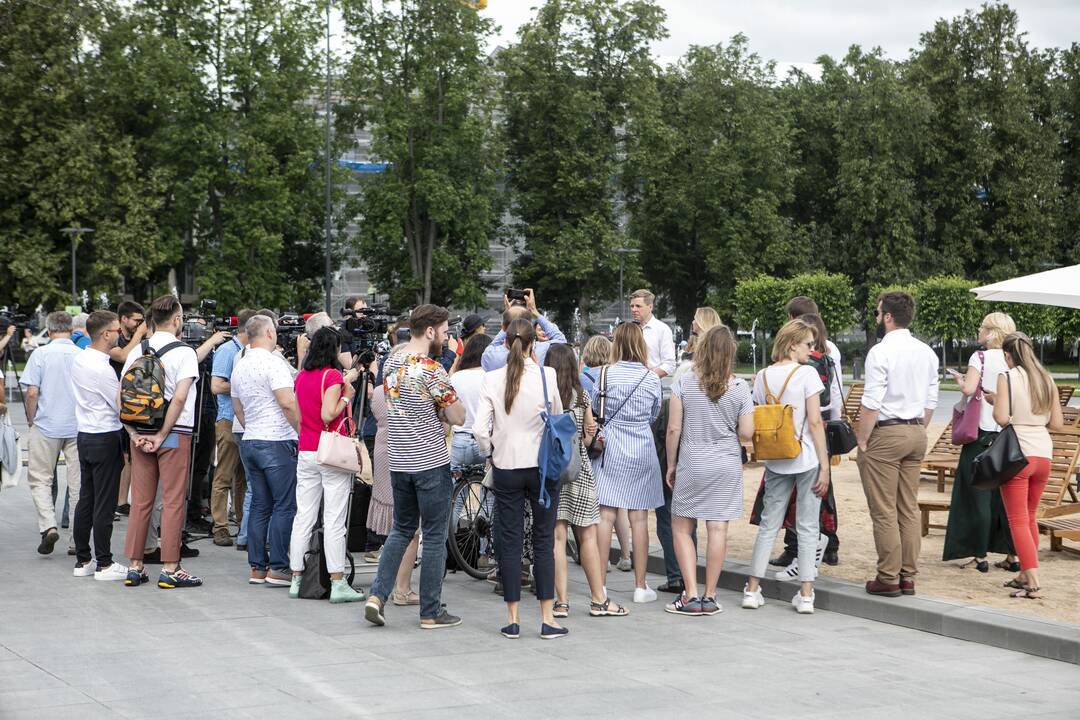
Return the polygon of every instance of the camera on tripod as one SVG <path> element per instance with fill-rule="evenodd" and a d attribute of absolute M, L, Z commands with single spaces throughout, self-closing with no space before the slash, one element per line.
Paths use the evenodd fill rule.
<path fill-rule="evenodd" d="M 385 355 L 390 351 L 390 345 L 386 338 L 389 326 L 396 321 L 396 315 L 390 312 L 386 304 L 379 304 L 360 309 L 344 308 L 340 312 L 344 319 L 337 327 L 342 336 L 343 348 L 360 357 L 361 362 L 365 365 L 371 362 L 378 355 Z"/>
<path fill-rule="evenodd" d="M 276 328 L 278 344 L 282 349 L 284 355 L 291 365 L 295 365 L 298 356 L 297 339 L 305 333 L 305 317 L 294 312 L 288 312 L 280 315 Z"/>
<path fill-rule="evenodd" d="M 199 302 L 198 310 L 186 313 L 181 338 L 183 342 L 196 345 L 201 344 L 210 334 L 220 331 L 236 332 L 237 328 L 237 318 L 233 316 L 217 316 L 217 301 L 212 299 L 205 299 Z"/>
<path fill-rule="evenodd" d="M 29 316 L 10 309 L 8 307 L 0 308 L 0 337 L 6 334 L 8 330 L 12 325 L 16 325 L 16 331 L 23 330 L 28 327 L 29 320 Z"/>

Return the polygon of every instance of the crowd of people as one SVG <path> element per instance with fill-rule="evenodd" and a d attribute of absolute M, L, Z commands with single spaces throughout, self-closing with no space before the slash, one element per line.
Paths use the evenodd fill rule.
<path fill-rule="evenodd" d="M 633 603 L 655 602 L 658 590 L 676 595 L 664 610 L 689 617 L 720 613 L 717 588 L 726 553 L 728 524 L 743 517 L 745 445 L 764 457 L 764 474 L 750 521 L 759 525 L 741 607 L 755 610 L 765 603 L 760 581 L 772 573 L 800 585 L 791 602 L 797 613 L 813 613 L 818 566 L 839 563 L 838 521 L 830 474 L 833 430 L 844 423 L 842 359 L 811 299 L 796 297 L 787 304 L 789 320 L 773 338 L 772 363 L 748 382 L 736 376 L 736 339 L 712 308 L 699 308 L 685 352 L 678 358 L 671 329 L 653 315 L 653 293 L 643 289 L 629 296 L 632 319 L 574 349 L 557 326 L 539 311 L 532 291 L 506 302 L 499 331 L 492 339 L 479 315 L 464 318 L 460 338 L 451 340 L 448 310 L 421 304 L 389 331 L 390 352 L 362 360 L 325 312 L 308 317 L 294 366 L 282 355 L 273 311 L 241 310 L 236 332 L 215 331 L 196 345 L 183 342 L 184 310 L 175 296 L 158 297 L 147 310 L 132 302 L 76 319 L 60 311 L 47 316 L 48 343 L 32 351 L 22 376 L 28 426 L 28 478 L 39 526 L 38 553 L 50 554 L 59 540 L 54 477 L 60 453 L 65 459 L 75 576 L 139 586 L 150 581 L 147 565 L 160 563 L 158 588 L 190 588 L 203 584 L 181 561 L 196 554 L 184 541 L 184 528 L 208 510 L 213 543 L 246 551 L 249 584 L 285 588 L 298 599 L 316 547 L 330 579 L 327 596 L 332 604 L 365 601 L 364 617 L 376 626 L 387 623 L 387 604 L 417 607 L 422 629 L 450 628 L 462 622 L 441 602 L 453 482 L 466 469 L 487 465 L 494 533 L 479 549 L 501 587 L 507 613 L 503 636 L 520 637 L 522 587 L 530 583 L 540 604 L 540 637 L 564 638 L 570 614 L 566 543 L 573 533 L 589 590 L 589 616 L 623 617 L 630 613 L 606 592 L 613 531 L 621 550 L 611 567 L 634 572 Z M 1052 447 L 1048 431 L 1063 425 L 1054 383 L 1008 315 L 991 313 L 980 326 L 981 349 L 956 379 L 963 393 L 981 404 L 977 435 L 960 454 L 944 558 L 969 558 L 984 573 L 990 551 L 1007 555 L 999 566 L 1019 573 L 1009 584 L 1017 597 L 1040 597 L 1035 509 L 1047 480 Z M 887 597 L 914 594 L 921 537 L 916 496 L 928 425 L 938 402 L 938 361 L 932 350 L 910 333 L 915 301 L 905 292 L 885 292 L 875 310 L 880 340 L 867 354 L 861 413 L 853 434 L 879 561 L 865 591 Z M 1010 423 L 1029 462 L 996 493 L 973 489 L 972 464 Z M 365 561 L 379 565 L 367 594 L 346 578 L 347 524 L 358 474 L 371 480 Z M 538 461 L 546 416 L 570 415 L 576 428 L 570 462 L 559 478 L 545 477 Z M 648 586 L 649 510 L 654 512 L 667 578 L 656 590 Z M 122 564 L 112 555 L 112 525 L 122 513 L 128 516 Z M 698 524 L 707 541 L 704 585 L 698 582 Z M 143 401 L 130 388 L 159 386 L 161 402 Z M 769 559 L 780 529 L 786 528 L 783 553 Z M 418 555 L 421 559 L 417 593 L 411 582 Z"/>

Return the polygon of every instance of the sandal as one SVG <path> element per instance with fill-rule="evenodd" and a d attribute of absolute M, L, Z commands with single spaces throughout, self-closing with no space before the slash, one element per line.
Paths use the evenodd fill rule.
<path fill-rule="evenodd" d="M 597 617 L 610 616 L 621 617 L 630 614 L 623 606 L 616 604 L 612 607 L 611 599 L 607 597 L 603 603 L 590 602 L 590 616 Z"/>
<path fill-rule="evenodd" d="M 569 618 L 569 604 L 562 602 L 555 602 L 553 608 L 553 617 L 558 618 Z"/>
<path fill-rule="evenodd" d="M 415 606 L 420 604 L 420 599 L 417 593 L 411 590 L 404 594 L 400 594 L 394 591 L 391 595 L 391 600 L 395 606 Z"/>
<path fill-rule="evenodd" d="M 1019 590 L 1023 590 L 1024 586 L 1019 579 L 1014 578 L 1003 584 L 1004 587 Z"/>
<path fill-rule="evenodd" d="M 1028 599 L 1042 599 L 1044 596 L 1037 594 L 1041 588 L 1037 587 L 1028 587 L 1026 586 L 1021 590 L 1009 594 L 1011 598 Z"/>
<path fill-rule="evenodd" d="M 1021 568 L 1019 562 L 1010 562 L 1006 559 L 994 563 L 994 567 L 1002 569 L 1011 572 L 1019 572 Z"/>

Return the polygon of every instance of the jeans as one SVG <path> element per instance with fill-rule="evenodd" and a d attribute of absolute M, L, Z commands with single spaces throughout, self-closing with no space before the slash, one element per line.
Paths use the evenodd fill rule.
<path fill-rule="evenodd" d="M 682 583 L 683 579 L 674 550 L 672 531 L 671 506 L 672 494 L 665 481 L 664 486 L 665 504 L 655 509 L 657 535 L 663 551 L 666 577 L 669 583 Z M 697 546 L 697 538 L 696 533 L 697 521 L 693 520 L 694 530 L 691 535 L 695 550 Z"/>
<path fill-rule="evenodd" d="M 821 499 L 812 492 L 820 469 L 816 467 L 805 472 L 791 475 L 777 474 L 766 468 L 764 479 L 765 484 L 759 530 L 753 547 L 750 574 L 760 579 L 765 576 L 770 554 L 777 535 L 784 521 L 793 487 L 797 490 L 796 521 L 798 540 L 799 582 L 813 582 L 816 566 L 815 556 L 819 535 Z"/>
<path fill-rule="evenodd" d="M 288 547 L 296 506 L 297 440 L 277 441 L 251 440 L 246 439 L 241 442 L 240 450 L 247 473 L 248 484 L 252 489 L 252 500 L 250 510 L 249 533 L 255 541 L 248 544 L 248 559 L 252 568 L 262 570 L 270 568 L 285 573 L 289 570 Z M 257 541 L 267 535 L 268 528 L 269 554 L 265 543 Z"/>
<path fill-rule="evenodd" d="M 419 527 L 422 532 L 423 547 L 420 580 L 420 615 L 422 619 L 435 618 L 441 614 L 441 592 L 446 563 L 448 514 L 452 487 L 449 464 L 415 473 L 391 471 L 391 483 L 394 497 L 393 526 L 382 549 L 376 578 L 371 588 L 371 594 L 385 602 L 394 587 L 396 576 L 405 550 Z"/>
<path fill-rule="evenodd" d="M 497 535 L 496 548 L 504 591 L 504 599 L 507 603 L 520 601 L 524 514 L 526 502 L 530 504 L 533 513 L 532 534 L 534 558 L 533 571 L 537 599 L 542 600 L 554 599 L 554 528 L 557 515 L 559 487 L 555 482 L 550 489 L 551 503 L 547 510 L 539 504 L 540 480 L 539 471 L 536 467 L 504 470 L 494 467 L 493 477 L 497 511 L 495 521 Z"/>

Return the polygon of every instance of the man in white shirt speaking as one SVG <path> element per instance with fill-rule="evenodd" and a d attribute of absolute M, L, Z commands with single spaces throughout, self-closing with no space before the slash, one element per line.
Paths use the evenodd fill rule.
<path fill-rule="evenodd" d="M 857 462 L 872 521 L 874 538 L 878 557 L 876 578 L 866 583 L 866 591 L 871 594 L 890 597 L 915 594 L 915 577 L 921 541 L 921 531 L 917 501 L 920 467 L 927 445 L 926 428 L 938 403 L 938 360 L 931 348 L 914 337 L 908 329 L 915 316 L 915 305 L 912 296 L 905 292 L 883 292 L 878 299 L 875 314 L 882 340 L 868 352 L 865 365 L 865 382 L 857 432 L 859 450 Z"/>
<path fill-rule="evenodd" d="M 99 310 L 90 314 L 86 322 L 86 331 L 92 343 L 72 362 L 71 379 L 75 401 L 75 416 L 78 429 L 77 441 L 81 477 L 80 496 L 74 512 L 73 539 L 76 551 L 75 577 L 93 577 L 97 580 L 125 580 L 128 568 L 112 560 L 111 541 L 121 472 L 123 467 L 122 428 L 119 418 L 119 380 L 110 363 L 109 351 L 116 346 L 120 333 L 119 318 L 114 312 Z M 90 535 L 93 530 L 95 563 L 91 561 Z"/>
<path fill-rule="evenodd" d="M 655 296 L 652 292 L 642 289 L 630 294 L 630 310 L 633 321 L 641 327 L 648 351 L 648 364 L 650 369 L 662 378 L 673 374 L 676 366 L 676 355 L 671 328 L 653 315 Z"/>

